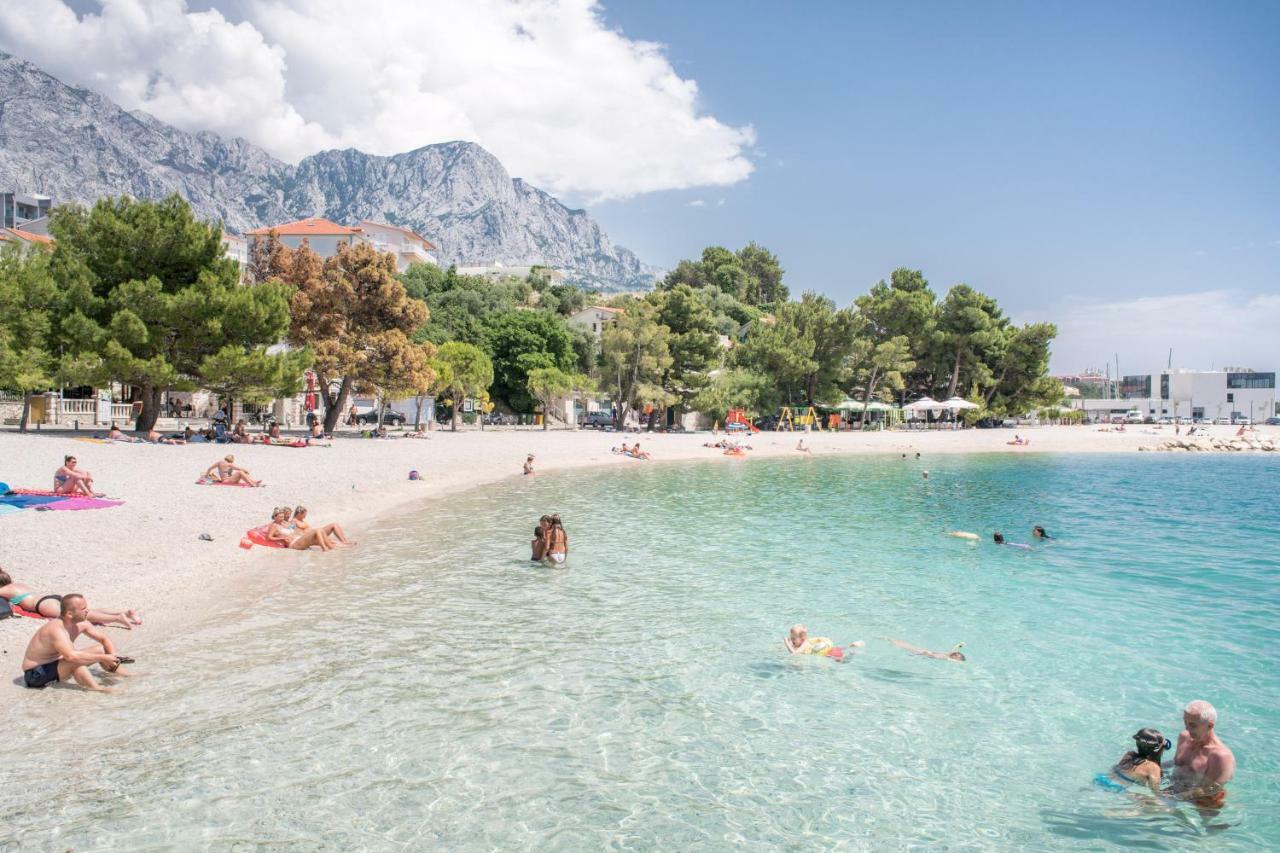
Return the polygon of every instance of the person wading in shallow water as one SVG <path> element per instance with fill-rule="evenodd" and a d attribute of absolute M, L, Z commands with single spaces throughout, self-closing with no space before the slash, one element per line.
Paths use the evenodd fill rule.
<path fill-rule="evenodd" d="M 1226 800 L 1225 784 L 1234 776 L 1235 762 L 1233 752 L 1216 736 L 1217 711 L 1211 704 L 1203 700 L 1194 700 L 1185 707 L 1183 717 L 1185 730 L 1179 735 L 1174 763 L 1175 767 L 1171 792 L 1204 808 L 1221 808 Z"/>
<path fill-rule="evenodd" d="M 562 525 L 561 517 L 557 514 L 549 516 L 549 526 L 545 528 L 545 560 L 554 565 L 563 565 L 567 557 L 569 544 L 567 534 Z"/>

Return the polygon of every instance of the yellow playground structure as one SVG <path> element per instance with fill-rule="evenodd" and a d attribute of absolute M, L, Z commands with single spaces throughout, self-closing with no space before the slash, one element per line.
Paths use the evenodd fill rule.
<path fill-rule="evenodd" d="M 806 407 L 782 407 L 777 424 L 777 431 L 792 431 L 808 427 L 812 429 L 823 429 L 818 414 L 813 406 Z"/>

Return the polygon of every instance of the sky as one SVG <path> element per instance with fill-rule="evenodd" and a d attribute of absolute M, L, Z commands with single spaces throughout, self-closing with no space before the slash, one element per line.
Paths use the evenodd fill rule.
<path fill-rule="evenodd" d="M 995 296 L 1014 320 L 1057 322 L 1053 369 L 1070 373 L 1118 359 L 1124 374 L 1174 367 L 1280 366 L 1280 4 L 1241 2 L 907 3 L 624 0 L 362 0 L 359 15 L 340 0 L 32 0 L 0 6 L 0 48 L 186 129 L 241 135 L 290 161 L 322 148 L 352 146 L 383 155 L 449 139 L 473 139 L 495 153 L 512 172 L 597 216 L 614 241 L 665 268 L 714 244 L 737 248 L 754 239 L 780 255 L 792 292 L 821 291 L 843 306 L 899 265 L 922 270 L 939 293 L 962 281 Z"/>

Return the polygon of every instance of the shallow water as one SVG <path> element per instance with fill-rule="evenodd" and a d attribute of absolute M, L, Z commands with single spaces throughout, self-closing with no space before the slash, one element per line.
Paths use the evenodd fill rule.
<path fill-rule="evenodd" d="M 1280 637 L 1280 526 L 1274 498 L 1280 459 L 1021 455 L 997 457 L 807 459 L 653 466 L 559 474 L 488 488 L 382 522 L 354 552 L 315 557 L 256 608 L 147 650 L 140 674 L 116 697 L 79 696 L 62 689 L 7 694 L 32 707 L 5 742 L 39 746 L 41 769 L 9 769 L 0 797 L 4 826 L 32 848 L 161 850 L 176 847 L 655 849 L 883 847 L 1077 849 L 1125 845 L 1172 849 L 1280 846 L 1280 671 L 1273 652 Z M 1134 730 L 1154 725 L 1176 740 L 1182 704 L 1205 697 L 1220 709 L 1219 731 L 1240 762 L 1227 809 L 1208 821 L 1192 808 L 1102 792 L 1089 784 L 1130 746 Z M 573 546 L 568 566 L 552 570 L 527 562 L 527 541 L 539 514 L 562 513 Z M 847 663 L 786 655 L 780 640 L 795 621 L 839 642 L 868 641 Z M 950 539 L 945 530 L 1002 531 L 1022 543 L 1035 522 L 1061 537 L 1026 551 Z M 966 665 L 912 657 L 878 639 L 887 635 L 942 651 L 963 640 Z"/>

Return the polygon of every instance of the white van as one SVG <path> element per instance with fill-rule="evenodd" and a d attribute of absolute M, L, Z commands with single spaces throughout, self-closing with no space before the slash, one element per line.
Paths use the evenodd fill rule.
<path fill-rule="evenodd" d="M 1134 409 L 1127 412 L 1124 418 L 1125 423 L 1130 424 L 1142 424 L 1144 421 L 1144 416 L 1140 410 Z"/>

